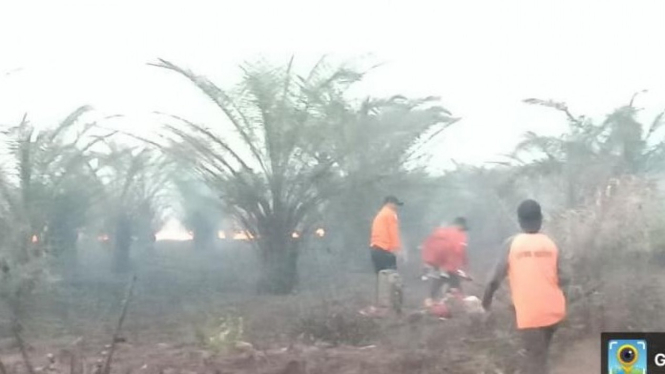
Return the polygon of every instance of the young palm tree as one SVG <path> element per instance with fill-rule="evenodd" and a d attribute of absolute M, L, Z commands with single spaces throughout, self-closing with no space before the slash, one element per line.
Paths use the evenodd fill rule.
<path fill-rule="evenodd" d="M 27 241 L 39 243 L 41 247 L 56 255 L 74 249 L 76 232 L 83 225 L 89 205 L 84 202 L 95 192 L 85 188 L 85 182 L 90 179 L 90 174 L 86 172 L 84 166 L 90 157 L 90 149 L 106 137 L 94 136 L 89 133 L 95 124 L 89 122 L 80 127 L 80 117 L 89 111 L 90 107 L 81 107 L 71 114 L 55 128 L 39 130 L 24 119 L 19 125 L 4 131 L 10 158 L 3 171 L 5 177 L 2 197 L 12 208 L 16 217 L 26 225 L 27 232 L 23 234 Z M 77 203 L 71 203 L 73 194 L 79 197 Z"/>
<path fill-rule="evenodd" d="M 273 293 L 290 293 L 297 282 L 297 260 L 300 241 L 291 236 L 296 231 L 306 233 L 311 231 L 311 219 L 332 192 L 336 178 L 334 160 L 318 151 L 319 145 L 325 142 L 325 130 L 341 119 L 336 114 L 343 95 L 352 83 L 359 81 L 363 74 L 344 68 L 332 69 L 321 61 L 306 77 L 297 76 L 292 70 L 292 63 L 282 69 L 260 63 L 243 66 L 244 75 L 241 84 L 234 90 L 226 92 L 208 80 L 165 60 L 160 60 L 155 66 L 176 72 L 189 79 L 220 108 L 230 127 L 218 126 L 214 129 L 179 118 L 179 125 L 168 125 L 171 135 L 171 150 L 179 155 L 181 159 L 191 162 L 211 189 L 219 194 L 224 211 L 230 212 L 254 240 L 253 244 L 258 248 L 263 268 L 259 291 Z M 232 141 L 233 135 L 230 130 L 238 136 Z"/>
<path fill-rule="evenodd" d="M 170 171 L 167 161 L 157 153 L 147 148 L 137 148 L 122 146 L 112 142 L 106 142 L 108 150 L 104 152 L 96 152 L 95 157 L 96 167 L 89 166 L 95 171 L 97 178 L 96 187 L 102 191 L 103 200 L 99 206 L 101 216 L 105 217 L 107 232 L 111 234 L 114 253 L 113 270 L 117 272 L 127 272 L 130 268 L 130 250 L 134 237 L 140 238 L 143 243 L 150 243 L 158 225 L 159 217 L 164 208 L 169 187 Z"/>
<path fill-rule="evenodd" d="M 634 107 L 632 99 L 630 104 L 617 109 L 608 116 L 602 126 L 607 130 L 602 145 L 601 155 L 612 159 L 615 165 L 612 171 L 615 176 L 626 174 L 642 174 L 662 171 L 665 166 L 665 141 L 660 130 L 662 129 L 664 112 L 659 113 L 648 125 L 639 122 L 637 118 L 640 109 Z"/>
<path fill-rule="evenodd" d="M 663 113 L 659 114 L 648 127 L 636 119 L 638 111 L 634 106 L 635 94 L 628 105 L 617 109 L 601 123 L 596 123 L 585 117 L 577 117 L 572 115 L 565 104 L 535 99 L 525 100 L 530 104 L 541 105 L 553 108 L 566 114 L 569 126 L 568 132 L 559 137 L 544 136 L 531 132 L 527 133 L 524 140 L 516 148 L 513 158 L 522 161 L 523 169 L 529 175 L 565 175 L 567 205 L 571 208 L 582 202 L 583 197 L 592 195 L 599 186 L 606 187 L 608 179 L 626 174 L 640 174 L 660 170 L 665 164 L 665 144 L 663 139 L 656 139 L 662 126 Z M 532 159 L 524 160 L 520 157 L 527 155 Z"/>
<path fill-rule="evenodd" d="M 180 214 L 182 223 L 192 233 L 195 250 L 207 250 L 212 248 L 216 242 L 217 233 L 220 228 L 222 216 L 219 205 L 219 199 L 209 191 L 206 185 L 202 183 L 194 176 L 186 175 L 185 177 L 181 177 L 176 181 L 177 189 L 179 193 L 182 204 L 182 208 Z"/>
<path fill-rule="evenodd" d="M 22 300 L 33 288 L 47 269 L 47 261 L 54 255 L 75 253 L 75 234 L 82 225 L 88 209 L 85 198 L 88 194 L 85 189 L 78 190 L 81 199 L 74 203 L 65 199 L 76 191 L 75 186 L 86 178 L 83 168 L 88 157 L 88 150 L 101 139 L 88 134 L 95 124 L 90 123 L 79 126 L 81 116 L 89 111 L 90 107 L 81 107 L 72 113 L 56 127 L 48 129 L 40 129 L 34 126 L 24 117 L 20 124 L 3 131 L 6 154 L 0 172 L 0 295 L 10 308 L 14 331 L 19 339 L 20 324 L 18 320 L 23 312 Z M 66 268 L 72 268 L 75 262 L 65 264 Z"/>
<path fill-rule="evenodd" d="M 361 255 L 367 255 L 357 249 L 366 246 L 372 217 L 381 201 L 382 196 L 401 192 L 402 196 L 426 186 L 428 180 L 419 176 L 419 167 L 427 164 L 422 151 L 432 139 L 458 120 L 449 112 L 440 106 L 438 98 L 431 97 L 413 100 L 398 96 L 387 99 L 365 99 L 357 110 L 348 111 L 339 131 L 334 132 L 331 153 L 338 162 L 345 181 L 342 192 L 336 197 L 331 217 L 334 222 L 330 225 L 345 233 L 340 246 Z M 412 200 L 409 204 L 409 211 L 414 207 Z M 358 259 L 353 255 L 348 257 L 352 260 Z"/>

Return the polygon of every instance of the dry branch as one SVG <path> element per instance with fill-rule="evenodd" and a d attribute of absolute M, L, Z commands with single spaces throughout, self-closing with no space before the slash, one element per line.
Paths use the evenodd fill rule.
<path fill-rule="evenodd" d="M 27 347 L 21 335 L 20 330 L 21 332 L 21 327 L 20 323 L 15 319 L 12 324 L 12 333 L 13 333 L 18 345 L 27 370 L 29 374 L 35 374 L 34 366 L 33 366 L 27 351 Z"/>
<path fill-rule="evenodd" d="M 4 364 L 0 359 L 0 374 L 8 374 L 8 373 Z"/>
<path fill-rule="evenodd" d="M 101 374 L 110 374 L 112 360 L 120 334 L 125 317 L 127 313 L 129 303 L 131 299 L 136 281 L 137 277 L 133 276 L 125 297 L 123 303 L 121 314 L 116 327 L 110 349 L 103 368 Z"/>

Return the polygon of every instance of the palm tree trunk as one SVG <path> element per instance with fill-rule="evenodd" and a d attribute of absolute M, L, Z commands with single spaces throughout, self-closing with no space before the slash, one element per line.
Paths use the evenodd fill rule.
<path fill-rule="evenodd" d="M 195 212 L 190 223 L 193 236 L 194 249 L 204 251 L 211 249 L 214 245 L 216 232 L 215 231 L 215 227 L 209 218 L 204 214 L 199 212 Z"/>
<path fill-rule="evenodd" d="M 260 294 L 289 294 L 294 290 L 298 282 L 298 247 L 296 241 L 289 238 L 285 239 L 283 234 L 278 237 L 266 237 L 263 242 L 258 245 L 261 252 L 262 270 L 258 286 L 258 290 Z"/>
<path fill-rule="evenodd" d="M 211 228 L 206 226 L 198 226 L 194 228 L 193 233 L 193 237 L 194 247 L 196 250 L 205 251 L 210 250 L 214 245 L 215 237 L 214 232 Z"/>
<path fill-rule="evenodd" d="M 130 259 L 130 252 L 132 237 L 131 223 L 129 219 L 126 215 L 122 214 L 117 221 L 114 236 L 114 251 L 113 270 L 117 273 L 125 273 L 129 271 L 131 266 Z"/>
<path fill-rule="evenodd" d="M 53 231 L 47 236 L 46 241 L 49 247 L 53 248 L 53 252 L 58 258 L 62 266 L 62 270 L 68 275 L 75 277 L 77 272 L 78 264 L 78 250 L 77 246 L 78 236 L 78 230 L 75 228 L 67 227 L 53 226 Z"/>

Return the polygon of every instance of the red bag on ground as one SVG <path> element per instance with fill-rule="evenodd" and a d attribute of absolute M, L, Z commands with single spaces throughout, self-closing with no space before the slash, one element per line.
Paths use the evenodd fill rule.
<path fill-rule="evenodd" d="M 440 303 L 436 303 L 429 307 L 428 312 L 432 315 L 439 318 L 451 318 L 451 314 L 449 309 L 445 303 L 443 302 L 438 302 Z"/>

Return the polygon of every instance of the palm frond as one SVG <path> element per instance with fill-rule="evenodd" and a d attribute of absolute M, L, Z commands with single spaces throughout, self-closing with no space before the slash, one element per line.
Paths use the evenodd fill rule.
<path fill-rule="evenodd" d="M 665 115 L 665 111 L 661 111 L 654 119 L 651 124 L 646 131 L 645 140 L 648 142 L 655 133 L 660 130 L 665 122 L 664 119 L 663 121 Z"/>
<path fill-rule="evenodd" d="M 552 108 L 565 113 L 565 114 L 570 122 L 577 126 L 581 125 L 583 117 L 577 117 L 572 114 L 569 110 L 567 104 L 563 102 L 559 102 L 552 100 L 545 100 L 533 98 L 523 100 L 524 104 L 525 103 L 533 105 L 538 105 Z"/>
<path fill-rule="evenodd" d="M 92 110 L 92 106 L 81 106 L 67 116 L 49 135 L 49 141 L 52 142 L 61 134 L 65 131 L 72 127 L 79 119 L 82 115 Z"/>
<path fill-rule="evenodd" d="M 245 143 L 251 150 L 254 156 L 258 161 L 262 160 L 262 156 L 255 144 L 257 137 L 253 130 L 252 124 L 242 111 L 227 93 L 211 82 L 207 78 L 195 75 L 190 71 L 182 68 L 164 59 L 159 59 L 159 63 L 152 63 L 148 65 L 170 70 L 176 72 L 190 80 L 193 83 L 217 105 L 231 122 L 236 130 L 241 136 Z"/>

